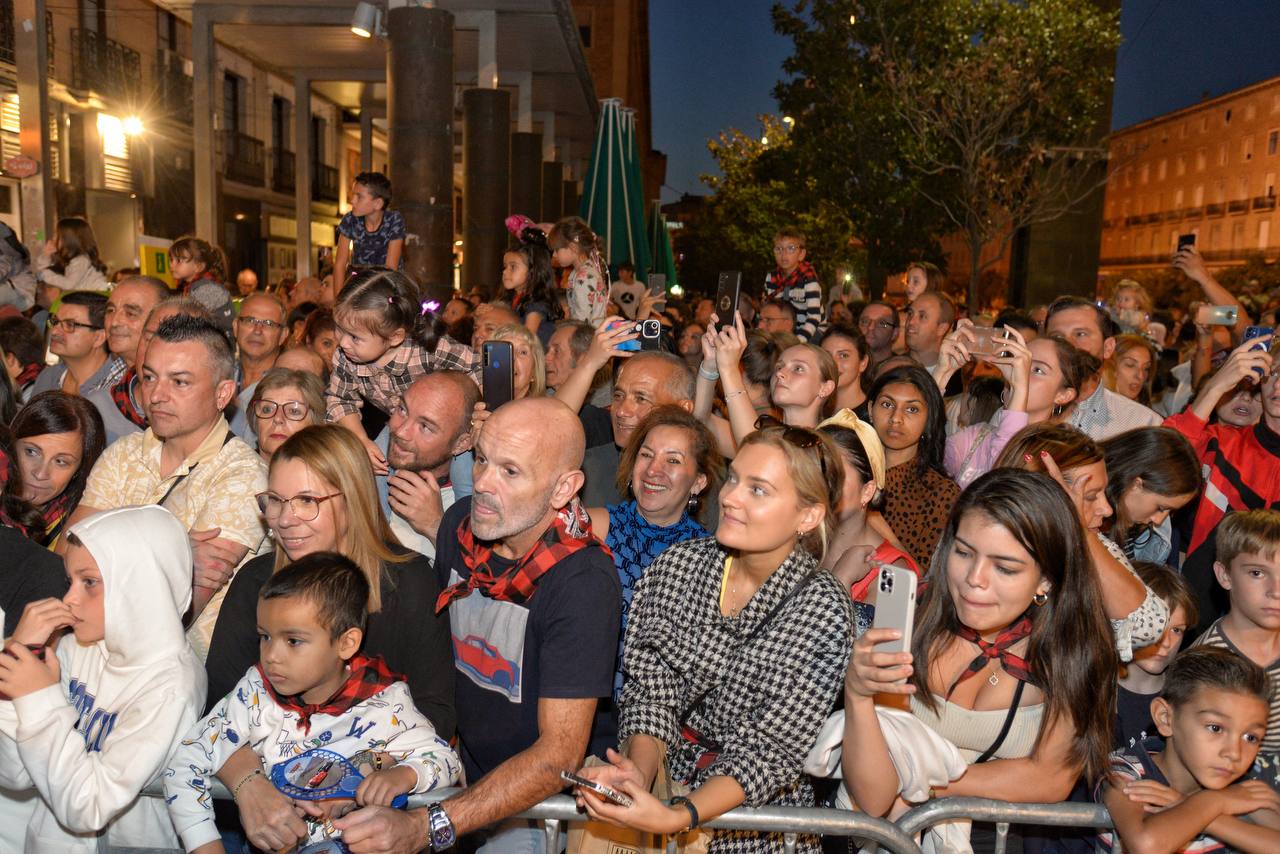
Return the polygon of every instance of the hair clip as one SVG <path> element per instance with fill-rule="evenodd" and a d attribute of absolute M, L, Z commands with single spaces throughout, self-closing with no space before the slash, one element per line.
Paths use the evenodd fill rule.
<path fill-rule="evenodd" d="M 438 312 L 441 306 L 440 302 L 431 298 L 430 300 L 424 300 L 421 304 L 421 315 L 425 315 L 429 312 Z"/>

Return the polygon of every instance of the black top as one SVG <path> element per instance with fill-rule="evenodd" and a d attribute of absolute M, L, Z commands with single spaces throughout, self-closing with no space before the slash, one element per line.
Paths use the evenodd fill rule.
<path fill-rule="evenodd" d="M 416 707 L 431 720 L 441 738 L 452 739 L 457 723 L 454 705 L 453 660 L 447 619 L 435 616 L 435 605 L 440 589 L 429 558 L 395 545 L 394 552 L 413 555 L 409 561 L 384 565 L 381 611 L 370 614 L 361 651 L 382 656 L 390 670 L 405 675 Z M 230 584 L 215 625 L 206 665 L 209 686 L 206 711 L 230 692 L 259 657 L 256 612 L 259 590 L 273 572 L 275 554 L 269 553 L 253 559 L 241 568 Z"/>
<path fill-rule="evenodd" d="M 613 443 L 613 431 L 611 419 L 608 410 L 586 402 L 579 411 L 578 415 L 584 431 L 586 442 L 585 447 L 589 448 L 601 445 Z"/>
<path fill-rule="evenodd" d="M 1115 747 L 1120 750 L 1132 749 L 1149 738 L 1159 736 L 1151 716 L 1151 702 L 1160 695 L 1158 691 L 1152 694 L 1140 694 L 1129 690 L 1122 685 L 1117 685 L 1117 725 Z"/>
<path fill-rule="evenodd" d="M 538 740 L 538 701 L 542 698 L 577 699 L 610 697 L 621 614 L 621 586 L 612 558 L 604 548 L 584 548 L 561 560 L 537 580 L 533 596 L 524 604 L 491 599 L 478 592 L 453 600 L 448 607 L 456 658 L 456 692 L 461 753 L 471 784 Z M 470 574 L 462 559 L 457 538 L 458 525 L 471 510 L 470 496 L 449 507 L 441 521 L 437 546 L 437 571 L 443 580 L 467 578 Z M 596 717 L 588 752 L 603 756 L 604 748 L 616 745 L 615 726 L 608 715 Z M 515 562 L 494 555 L 490 559 L 490 567 L 497 576 L 512 568 Z"/>
<path fill-rule="evenodd" d="M 0 609 L 4 616 L 4 638 L 12 635 L 27 604 L 51 597 L 61 598 L 67 591 L 67 582 L 62 558 L 28 538 L 15 528 L 0 526 L 0 553 L 8 556 L 0 560 Z"/>

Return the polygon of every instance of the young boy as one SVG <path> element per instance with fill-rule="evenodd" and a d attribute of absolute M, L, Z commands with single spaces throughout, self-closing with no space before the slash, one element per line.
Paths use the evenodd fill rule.
<path fill-rule="evenodd" d="M 163 781 L 170 814 L 187 851 L 222 852 L 207 782 L 239 747 L 249 746 L 262 758 L 264 767 L 229 785 L 234 793 L 245 783 L 264 774 L 269 778 L 273 766 L 318 746 L 350 758 L 363 753 L 380 766 L 386 760 L 395 764 L 367 775 L 356 792 L 356 804 L 389 805 L 395 796 L 456 784 L 460 775 L 459 757 L 436 733 L 429 720 L 415 708 L 403 678 L 389 672 L 380 658 L 359 655 L 367 613 L 368 581 L 350 560 L 332 552 L 319 552 L 304 557 L 273 575 L 260 591 L 257 616 L 261 659 L 205 718 L 193 727 L 175 751 Z M 327 839 L 329 822 L 322 820 L 310 823 L 310 842 Z"/>
<path fill-rule="evenodd" d="M 1229 592 L 1229 612 L 1211 625 L 1195 644 L 1222 647 L 1243 656 L 1264 669 L 1270 679 L 1270 694 L 1268 700 L 1267 733 L 1261 752 L 1268 758 L 1280 752 L 1280 511 L 1264 509 L 1228 514 L 1217 528 L 1215 573 L 1218 583 Z"/>
<path fill-rule="evenodd" d="M 1255 664 L 1228 650 L 1202 646 L 1181 654 L 1169 667 L 1162 695 L 1151 703 L 1152 715 L 1164 743 L 1152 738 L 1112 754 L 1111 771 L 1094 797 L 1106 805 L 1126 852 L 1203 852 L 1229 849 L 1256 854 L 1280 850 L 1280 795 L 1260 780 L 1237 781 L 1251 768 L 1266 730 L 1268 687 L 1266 674 Z M 1101 849 L 1111 851 L 1113 836 L 1110 832 L 1098 835 Z"/>
<path fill-rule="evenodd" d="M 396 211 L 388 210 L 392 195 L 392 185 L 386 176 L 376 171 L 357 174 L 353 182 L 350 199 L 351 209 L 340 221 L 333 276 L 335 294 L 340 291 L 353 267 L 383 266 L 392 269 L 399 269 L 404 245 L 405 227 L 402 215 Z"/>
<path fill-rule="evenodd" d="M 1119 680 L 1117 699 L 1118 717 L 1115 745 L 1121 749 L 1132 748 L 1156 733 L 1151 710 L 1152 704 L 1164 688 L 1166 671 L 1182 646 L 1187 627 L 1195 624 L 1198 612 L 1194 596 L 1182 576 L 1167 566 L 1144 562 L 1135 562 L 1133 567 L 1145 585 L 1168 606 L 1169 614 L 1164 633 L 1159 642 L 1137 650 Z"/>
<path fill-rule="evenodd" d="M 795 334 L 805 341 L 815 338 L 821 320 L 822 304 L 822 289 L 815 270 L 806 260 L 806 247 L 804 234 L 795 228 L 782 228 L 774 235 L 773 248 L 776 269 L 766 276 L 763 302 L 774 299 L 783 300 L 791 304 L 795 312 Z"/>

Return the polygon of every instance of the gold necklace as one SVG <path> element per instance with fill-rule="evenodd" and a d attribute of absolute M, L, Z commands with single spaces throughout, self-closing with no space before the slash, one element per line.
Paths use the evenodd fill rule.
<path fill-rule="evenodd" d="M 735 559 L 731 565 L 729 574 L 730 592 L 730 607 L 728 616 L 732 619 L 737 618 L 741 611 L 741 607 L 737 605 L 738 601 L 736 583 L 733 579 L 733 576 L 738 567 Z"/>

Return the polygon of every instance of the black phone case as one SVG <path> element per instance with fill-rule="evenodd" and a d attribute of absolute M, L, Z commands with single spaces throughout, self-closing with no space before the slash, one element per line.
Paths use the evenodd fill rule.
<path fill-rule="evenodd" d="M 482 373 L 483 397 L 487 410 L 492 412 L 513 398 L 513 358 L 512 343 L 504 341 L 489 341 L 482 345 L 483 368 Z"/>
<path fill-rule="evenodd" d="M 715 310 L 720 326 L 734 324 L 734 315 L 738 307 L 741 285 L 741 271 L 722 271 L 719 276 Z"/>

